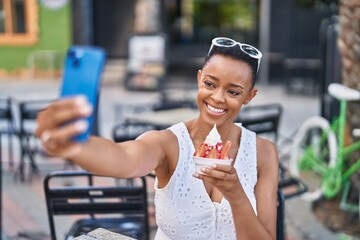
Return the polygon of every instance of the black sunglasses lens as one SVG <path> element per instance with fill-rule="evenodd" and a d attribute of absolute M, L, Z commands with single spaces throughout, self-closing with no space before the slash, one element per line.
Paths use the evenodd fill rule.
<path fill-rule="evenodd" d="M 258 56 L 259 54 L 258 50 L 257 50 L 254 48 L 250 46 L 242 46 L 242 50 L 248 54 L 252 56 Z"/>
<path fill-rule="evenodd" d="M 234 41 L 230 39 L 225 39 L 219 38 L 221 39 L 217 39 L 216 42 L 218 45 L 225 46 L 232 46 L 234 45 Z"/>

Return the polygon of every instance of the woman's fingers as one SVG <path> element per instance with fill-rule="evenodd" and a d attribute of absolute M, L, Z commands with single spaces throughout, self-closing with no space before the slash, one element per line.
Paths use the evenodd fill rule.
<path fill-rule="evenodd" d="M 205 168 L 201 169 L 205 174 L 214 178 L 225 180 L 227 180 L 232 174 L 236 173 L 235 169 L 231 166 L 225 165 L 215 164 L 217 165 L 214 165 L 209 168 Z"/>
<path fill-rule="evenodd" d="M 38 114 L 37 119 L 38 126 L 35 133 L 40 138 L 44 131 L 53 130 L 51 129 L 57 128 L 65 123 L 69 122 L 69 121 L 83 117 L 86 117 L 90 115 L 92 111 L 92 107 L 88 103 L 85 97 L 79 96 L 80 97 L 66 99 L 55 102 Z"/>
<path fill-rule="evenodd" d="M 35 133 L 36 136 L 40 138 L 45 149 L 49 154 L 59 156 L 68 157 L 73 156 L 79 152 L 80 152 L 83 146 L 71 140 L 73 137 L 85 131 L 89 127 L 86 121 L 82 119 L 90 115 L 92 111 L 92 108 L 89 104 L 84 96 L 79 96 L 74 98 L 62 99 L 53 103 L 38 114 L 37 119 L 37 127 Z"/>
<path fill-rule="evenodd" d="M 69 121 L 74 119 L 77 118 L 85 117 L 91 114 L 92 110 L 92 108 L 84 97 L 75 97 L 77 98 L 69 99 L 65 100 L 64 102 L 62 101 L 55 105 L 54 106 L 51 110 L 52 110 L 53 118 L 55 122 L 55 124 L 57 124 Z"/>
<path fill-rule="evenodd" d="M 238 199 L 239 191 L 234 191 L 234 189 L 241 189 L 241 183 L 235 168 L 231 166 L 217 164 L 208 168 L 204 168 L 200 170 L 205 174 L 194 173 L 193 176 L 208 183 L 213 186 L 217 188 L 227 200 L 232 199 Z"/>
<path fill-rule="evenodd" d="M 238 182 L 238 178 L 237 173 L 234 167 L 225 165 L 216 164 L 208 168 L 202 168 L 201 171 L 205 174 L 199 174 L 195 173 L 193 176 L 199 179 L 201 179 L 208 182 L 213 185 L 218 186 L 225 186 L 232 182 Z"/>
<path fill-rule="evenodd" d="M 72 137 L 83 132 L 87 129 L 88 125 L 88 123 L 82 119 L 71 124 L 69 124 L 60 128 L 52 129 L 54 130 L 46 130 L 42 133 L 41 138 L 42 141 L 44 145 L 45 146 L 50 149 L 53 149 L 61 145 L 65 145 L 66 144 L 70 141 Z"/>

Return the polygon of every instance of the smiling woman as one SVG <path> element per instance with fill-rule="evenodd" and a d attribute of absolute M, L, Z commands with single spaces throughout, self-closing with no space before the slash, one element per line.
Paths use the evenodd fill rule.
<path fill-rule="evenodd" d="M 64 124 L 88 115 L 80 109 L 89 108 L 88 103 L 80 103 L 74 99 L 65 99 L 56 102 L 39 114 L 37 134 L 42 139 L 45 149 L 51 154 L 64 157 L 97 174 L 125 178 L 145 175 L 155 170 L 156 175 L 155 196 L 156 217 L 158 228 L 155 240 L 196 239 L 276 239 L 276 222 L 278 171 L 278 162 L 276 150 L 272 143 L 259 137 L 254 132 L 233 123 L 243 105 L 249 103 L 257 92 L 255 85 L 261 54 L 256 48 L 227 38 L 215 38 L 202 69 L 198 71 L 197 77 L 198 85 L 197 102 L 199 114 L 193 119 L 178 123 L 164 130 L 146 132 L 135 140 L 115 144 L 108 140 L 92 136 L 87 143 L 76 143 L 69 140 L 79 132 L 75 124 Z M 230 165 L 218 164 L 203 168 L 195 172 L 194 153 L 203 142 L 215 123 L 222 143 L 230 142 L 227 153 L 232 160 Z M 56 147 L 50 146 L 49 141 L 57 143 Z"/>
<path fill-rule="evenodd" d="M 38 24 L 37 26 L 38 14 L 37 16 L 38 9 L 37 0 L 0 0 L 0 45 L 32 45 L 38 42 Z"/>

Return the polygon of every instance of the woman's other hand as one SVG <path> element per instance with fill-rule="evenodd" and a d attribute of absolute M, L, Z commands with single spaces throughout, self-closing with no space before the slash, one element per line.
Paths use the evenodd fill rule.
<path fill-rule="evenodd" d="M 84 96 L 78 96 L 73 98 L 62 99 L 53 103 L 37 114 L 37 126 L 35 134 L 41 141 L 47 153 L 57 156 L 67 158 L 74 156 L 81 151 L 83 144 L 75 142 L 71 139 L 76 135 L 85 131 L 88 127 L 87 121 L 80 119 L 89 116 L 92 112 L 92 108 L 89 104 Z"/>
<path fill-rule="evenodd" d="M 208 168 L 204 168 L 200 170 L 205 174 L 199 174 L 195 173 L 194 176 L 207 182 L 215 187 L 222 193 L 223 197 L 229 201 L 235 200 L 239 199 L 239 194 L 245 193 L 242 191 L 234 191 L 234 189 L 242 189 L 236 170 L 233 166 L 229 165 L 216 164 Z"/>

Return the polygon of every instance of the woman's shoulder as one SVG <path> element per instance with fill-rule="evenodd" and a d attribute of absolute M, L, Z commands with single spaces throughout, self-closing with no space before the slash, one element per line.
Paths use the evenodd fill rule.
<path fill-rule="evenodd" d="M 159 151 L 163 152 L 165 158 L 177 151 L 178 147 L 177 137 L 175 135 L 172 131 L 168 129 L 163 129 L 165 130 L 152 130 L 145 133 L 141 135 L 141 136 L 137 139 L 142 141 L 149 146 Z"/>
<path fill-rule="evenodd" d="M 278 157 L 277 150 L 275 144 L 267 139 L 257 136 L 256 139 L 257 159 L 259 169 L 266 168 L 272 169 L 274 168 L 278 168 Z"/>

